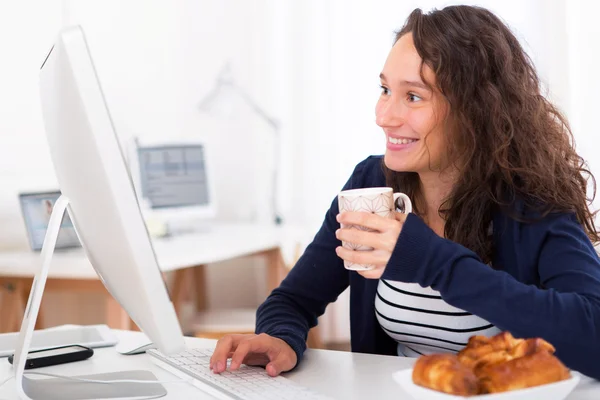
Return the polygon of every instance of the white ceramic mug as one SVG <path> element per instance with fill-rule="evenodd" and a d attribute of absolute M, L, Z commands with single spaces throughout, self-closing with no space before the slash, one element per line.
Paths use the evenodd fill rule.
<path fill-rule="evenodd" d="M 340 212 L 347 211 L 364 212 L 376 214 L 385 217 L 393 217 L 393 211 L 399 211 L 405 213 L 412 213 L 412 205 L 411 201 L 407 195 L 403 193 L 394 193 L 392 188 L 386 187 L 376 187 L 372 188 L 356 189 L 343 191 L 338 194 L 338 203 Z M 346 269 L 353 270 L 370 270 L 375 267 L 372 265 L 365 265 L 352 263 L 344 260 L 344 265 Z M 374 248 L 342 241 L 343 247 L 356 251 L 369 251 Z M 349 226 L 341 223 L 341 228 L 348 228 L 371 231 L 370 229 L 360 226 L 355 225 Z M 401 199 L 402 205 L 397 206 L 397 199 Z"/>

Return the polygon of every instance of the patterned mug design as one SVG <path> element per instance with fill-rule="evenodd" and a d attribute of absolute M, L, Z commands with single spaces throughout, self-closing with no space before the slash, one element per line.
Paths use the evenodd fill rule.
<path fill-rule="evenodd" d="M 388 218 L 392 217 L 394 211 L 398 211 L 406 213 L 412 212 L 412 203 L 406 194 L 402 193 L 393 193 L 393 188 L 383 187 L 377 188 L 355 189 L 340 192 L 338 196 L 339 212 L 347 211 L 366 212 L 376 214 Z M 365 265 L 353 263 L 344 260 L 344 265 L 346 269 L 353 270 L 370 270 L 376 267 L 373 265 Z M 348 242 L 342 242 L 343 247 L 356 251 L 369 251 L 374 248 Z M 370 231 L 371 230 L 362 226 L 355 225 L 349 226 L 342 224 L 342 228 L 348 228 Z M 402 204 L 397 208 L 397 200 L 400 199 Z"/>

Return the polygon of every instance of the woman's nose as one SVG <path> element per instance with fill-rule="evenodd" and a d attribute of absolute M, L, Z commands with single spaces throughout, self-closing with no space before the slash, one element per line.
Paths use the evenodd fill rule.
<path fill-rule="evenodd" d="M 402 124 L 404 120 L 404 110 L 401 104 L 392 101 L 392 99 L 388 99 L 379 103 L 376 108 L 376 122 L 380 127 L 391 126 L 397 126 Z"/>

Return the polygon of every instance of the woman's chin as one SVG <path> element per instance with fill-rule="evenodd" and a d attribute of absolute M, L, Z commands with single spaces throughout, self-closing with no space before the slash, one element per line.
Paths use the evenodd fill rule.
<path fill-rule="evenodd" d="M 384 159 L 385 166 L 389 169 L 393 171 L 400 172 L 414 172 L 414 168 L 413 168 L 407 163 L 405 159 L 398 159 L 398 157 L 391 156 L 390 154 L 386 153 Z"/>

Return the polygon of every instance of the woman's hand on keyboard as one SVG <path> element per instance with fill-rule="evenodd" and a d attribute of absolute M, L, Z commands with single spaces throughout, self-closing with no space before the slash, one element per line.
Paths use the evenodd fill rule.
<path fill-rule="evenodd" d="M 227 369 L 227 360 L 231 357 L 230 370 L 236 370 L 243 364 L 259 366 L 265 366 L 266 372 L 271 376 L 276 376 L 283 372 L 291 370 L 297 364 L 297 357 L 295 352 L 286 342 L 263 333 L 258 335 L 254 334 L 233 334 L 227 335 L 220 339 L 210 360 L 210 369 L 216 373 L 221 373 Z"/>

